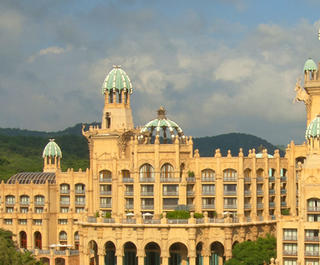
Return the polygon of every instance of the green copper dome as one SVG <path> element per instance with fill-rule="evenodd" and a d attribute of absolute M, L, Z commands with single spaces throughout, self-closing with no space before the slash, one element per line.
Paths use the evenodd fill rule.
<path fill-rule="evenodd" d="M 164 108 L 160 107 L 161 108 L 157 111 L 158 115 L 159 116 L 155 119 L 149 122 L 140 130 L 140 134 L 139 139 L 143 139 L 144 135 L 149 134 L 151 135 L 149 136 L 159 136 L 163 138 L 164 139 L 172 139 L 176 136 L 180 137 L 184 139 L 185 137 L 182 130 L 178 124 L 173 121 L 169 120 L 166 116 L 166 112 Z"/>
<path fill-rule="evenodd" d="M 106 77 L 103 83 L 102 87 L 102 91 L 103 95 L 108 89 L 108 92 L 113 91 L 121 92 L 122 90 L 127 91 L 132 94 L 132 85 L 130 80 L 128 76 L 125 71 L 121 69 L 121 66 L 118 66 L 114 65 L 113 68 Z"/>
<path fill-rule="evenodd" d="M 54 156 L 62 158 L 62 153 L 60 148 L 54 141 L 54 139 L 50 139 L 49 143 L 46 146 L 43 151 L 43 158 L 46 157 L 51 156 L 49 157 L 54 157 Z"/>
<path fill-rule="evenodd" d="M 315 62 L 310 58 L 305 62 L 304 69 L 304 71 L 317 71 L 317 66 Z"/>
<path fill-rule="evenodd" d="M 316 118 L 312 121 L 310 123 L 306 131 L 305 137 L 307 140 L 311 138 L 319 138 L 320 136 L 320 115 L 318 114 Z"/>

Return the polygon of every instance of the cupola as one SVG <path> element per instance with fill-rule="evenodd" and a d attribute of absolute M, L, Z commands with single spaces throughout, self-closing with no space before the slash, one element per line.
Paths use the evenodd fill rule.
<path fill-rule="evenodd" d="M 138 139 L 140 143 L 146 142 L 150 143 L 154 141 L 157 137 L 161 143 L 172 143 L 178 138 L 180 142 L 185 143 L 185 137 L 183 132 L 180 126 L 166 117 L 166 113 L 165 108 L 161 106 L 157 112 L 157 118 L 149 122 L 141 129 L 139 134 Z"/>
<path fill-rule="evenodd" d="M 304 67 L 305 81 L 314 80 L 316 79 L 316 73 L 318 69 L 318 68 L 315 62 L 310 58 L 305 62 Z"/>
<path fill-rule="evenodd" d="M 305 137 L 307 141 L 309 150 L 315 152 L 319 152 L 320 150 L 320 114 L 318 114 L 309 124 L 306 130 Z"/>
<path fill-rule="evenodd" d="M 54 139 L 50 139 L 48 144 L 44 148 L 42 156 L 44 160 L 44 167 L 43 171 L 46 172 L 54 172 L 60 169 L 60 161 L 62 157 L 62 153 L 60 148 L 57 143 L 55 143 Z"/>

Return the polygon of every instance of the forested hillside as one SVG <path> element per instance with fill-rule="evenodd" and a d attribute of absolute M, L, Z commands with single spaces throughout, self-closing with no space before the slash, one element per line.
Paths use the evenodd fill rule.
<path fill-rule="evenodd" d="M 6 179 L 18 172 L 30 172 L 42 171 L 43 165 L 42 152 L 49 139 L 53 137 L 62 150 L 63 156 L 61 164 L 63 170 L 70 168 L 85 170 L 89 166 L 88 147 L 86 139 L 81 134 L 81 123 L 62 131 L 56 132 L 44 132 L 15 129 L 0 129 L 0 179 Z M 273 154 L 276 147 L 262 139 L 252 135 L 237 133 L 232 133 L 209 137 L 194 138 L 194 149 L 199 149 L 200 156 L 213 156 L 215 149 L 220 148 L 222 155 L 226 155 L 229 148 L 233 156 L 237 156 L 239 152 L 239 148 L 243 147 L 243 152 L 247 155 L 249 149 L 255 148 L 257 150 L 262 146 L 268 149 L 268 153 Z M 279 152 L 283 155 L 283 151 Z"/>

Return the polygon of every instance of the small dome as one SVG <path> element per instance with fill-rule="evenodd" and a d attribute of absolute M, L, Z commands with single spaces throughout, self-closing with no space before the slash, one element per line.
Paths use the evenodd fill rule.
<path fill-rule="evenodd" d="M 106 91 L 107 89 L 110 93 L 110 91 L 114 91 L 121 92 L 122 90 L 127 91 L 132 94 L 132 85 L 130 80 L 128 76 L 125 71 L 121 69 L 121 66 L 115 65 L 114 64 L 113 68 L 106 77 L 103 83 L 102 88 L 103 95 Z"/>
<path fill-rule="evenodd" d="M 54 156 L 62 158 L 62 153 L 60 148 L 54 141 L 54 139 L 50 139 L 48 144 L 46 146 L 43 151 L 43 158 L 46 157 L 54 157 Z"/>
<path fill-rule="evenodd" d="M 168 138 L 170 141 L 176 136 L 180 137 L 184 139 L 185 139 L 185 137 L 182 130 L 178 124 L 173 121 L 169 120 L 166 116 L 166 112 L 164 108 L 160 106 L 160 108 L 157 112 L 158 116 L 157 118 L 149 122 L 140 130 L 140 134 L 139 138 L 140 140 L 144 138 L 144 135 L 153 136 L 157 136 L 157 135 L 163 138 L 164 142 L 167 142 Z"/>
<path fill-rule="evenodd" d="M 305 137 L 307 140 L 311 138 L 319 138 L 320 136 L 320 115 L 318 114 L 316 118 L 312 121 L 310 123 L 307 128 L 306 132 Z"/>
<path fill-rule="evenodd" d="M 304 69 L 304 71 L 317 71 L 317 66 L 315 62 L 310 58 L 305 62 Z"/>

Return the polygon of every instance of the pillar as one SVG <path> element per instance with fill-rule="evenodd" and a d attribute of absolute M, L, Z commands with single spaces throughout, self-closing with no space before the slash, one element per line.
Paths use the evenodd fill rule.
<path fill-rule="evenodd" d="M 161 265 L 168 265 L 169 263 L 169 257 L 165 255 L 163 256 L 161 256 L 162 261 Z"/>
<path fill-rule="evenodd" d="M 209 260 L 210 256 L 206 255 L 204 255 L 203 258 L 203 264 L 205 265 L 209 265 Z"/>
<path fill-rule="evenodd" d="M 117 261 L 117 265 L 123 265 L 123 255 L 121 254 L 122 255 L 118 254 L 116 256 Z"/>
<path fill-rule="evenodd" d="M 99 250 L 98 248 L 98 253 L 99 265 L 104 265 L 105 263 L 105 254 L 106 254 L 104 250 L 105 249 L 100 248 Z"/>
<path fill-rule="evenodd" d="M 189 257 L 189 265 L 196 265 L 196 256 L 192 256 L 194 255 L 190 256 Z"/>
<path fill-rule="evenodd" d="M 144 256 L 138 256 L 138 265 L 144 265 Z"/>

